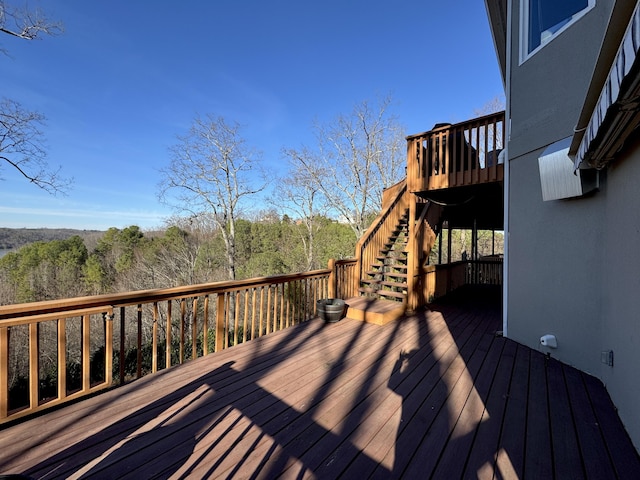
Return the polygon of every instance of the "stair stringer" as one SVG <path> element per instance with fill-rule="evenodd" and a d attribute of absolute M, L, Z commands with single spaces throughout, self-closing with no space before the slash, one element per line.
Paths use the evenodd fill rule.
<path fill-rule="evenodd" d="M 393 196 L 388 195 L 385 199 L 385 207 L 358 242 L 356 248 L 357 271 L 358 275 L 356 279 L 357 283 L 355 291 L 361 291 L 362 280 L 371 279 L 367 272 L 371 267 L 380 261 L 381 254 L 387 250 L 393 249 L 389 244 L 390 239 L 397 234 L 397 230 L 403 216 L 408 216 L 410 194 L 407 190 L 405 179 L 388 191 L 393 192 Z M 395 299 L 405 303 L 406 295 L 398 296 Z"/>

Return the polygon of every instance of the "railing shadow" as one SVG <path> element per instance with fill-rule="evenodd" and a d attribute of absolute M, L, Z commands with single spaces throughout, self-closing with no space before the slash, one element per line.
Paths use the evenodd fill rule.
<path fill-rule="evenodd" d="M 206 477 L 224 472 L 232 476 L 240 470 L 258 472 L 269 477 L 296 463 L 301 473 L 314 469 L 299 460 L 320 438 L 328 445 L 343 445 L 351 456 L 363 456 L 361 452 L 347 441 L 347 436 L 338 434 L 313 420 L 315 411 L 346 367 L 345 361 L 358 341 L 361 328 L 357 329 L 326 372 L 324 379 L 306 409 L 297 409 L 260 386 L 260 382 L 276 365 L 289 360 L 304 347 L 323 325 L 318 322 L 311 322 L 283 333 L 278 342 L 265 349 L 255 348 L 247 365 L 239 371 L 232 362 L 228 362 L 109 425 L 24 472 L 35 478 L 80 478 L 140 476 L 168 477 L 172 475 Z M 392 340 L 391 335 L 380 352 L 382 356 Z M 218 460 L 212 463 L 209 455 L 214 449 Z M 377 371 L 369 371 L 368 378 L 374 378 Z M 356 404 L 361 402 L 363 393 L 357 396 Z M 273 355 L 279 355 L 277 363 L 273 363 Z M 234 386 L 232 393 L 226 390 L 230 385 Z M 239 435 L 234 440 L 227 435 Z M 223 442 L 225 451 L 219 454 Z M 354 416 L 353 425 L 359 423 Z M 262 458 L 257 465 L 256 458 Z"/>
<path fill-rule="evenodd" d="M 232 350 L 186 365 L 164 379 L 177 385 L 140 408 L 133 408 L 111 420 L 99 409 L 108 407 L 103 400 L 93 403 L 100 408 L 82 414 L 102 415 L 105 425 L 89 421 L 96 431 L 81 433 L 81 438 L 23 472 L 34 478 L 274 478 L 279 476 L 302 478 L 518 478 L 526 474 L 536 478 L 553 478 L 550 436 L 558 443 L 572 440 L 573 426 L 555 425 L 556 431 L 537 431 L 534 413 L 525 410 L 545 404 L 547 376 L 578 377 L 556 361 L 494 334 L 500 323 L 500 303 L 494 289 L 475 289 L 469 295 L 448 297 L 427 309 L 382 327 L 351 321 L 327 325 L 315 320 L 244 346 L 237 355 Z M 117 389 L 104 396 L 121 407 L 135 398 L 132 387 L 121 394 Z M 187 376 L 213 362 L 214 366 L 191 381 Z M 580 473 L 568 460 L 591 462 L 591 458 L 567 459 L 567 472 Z"/>
<path fill-rule="evenodd" d="M 237 356 L 231 348 L 212 362 L 208 357 L 181 367 L 164 379 L 177 384 L 142 407 L 133 408 L 110 421 L 99 409 L 108 407 L 103 400 L 87 400 L 100 408 L 83 414 L 103 415 L 105 425 L 89 421 L 95 430 L 67 443 L 67 447 L 22 472 L 34 478 L 233 478 L 313 477 L 318 478 L 513 478 L 532 473 L 554 475 L 550 438 L 559 443 L 571 440 L 574 426 L 554 425 L 555 431 L 536 431 L 534 412 L 522 413 L 522 408 L 540 408 L 553 397 L 546 397 L 546 379 L 558 374 L 577 379 L 581 375 L 538 353 L 494 334 L 500 323 L 500 303 L 490 289 L 474 290 L 468 296 L 449 297 L 425 310 L 383 327 L 350 321 L 327 325 L 315 320 L 246 345 Z M 117 389 L 104 396 L 122 407 L 132 400 L 133 387 L 121 394 Z M 186 375 L 213 363 L 215 367 L 191 380 Z M 587 466 L 591 458 L 576 458 Z M 530 452 L 544 452 L 539 458 Z"/>

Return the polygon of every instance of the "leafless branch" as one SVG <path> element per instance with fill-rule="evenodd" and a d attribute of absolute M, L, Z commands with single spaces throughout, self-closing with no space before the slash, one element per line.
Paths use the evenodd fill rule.
<path fill-rule="evenodd" d="M 74 180 L 61 176 L 61 167 L 51 168 L 47 161 L 43 134 L 40 128 L 44 123 L 45 117 L 38 112 L 26 110 L 17 102 L 3 98 L 0 102 L 0 159 L 15 169 L 27 180 L 46 191 L 53 194 L 66 194 Z"/>

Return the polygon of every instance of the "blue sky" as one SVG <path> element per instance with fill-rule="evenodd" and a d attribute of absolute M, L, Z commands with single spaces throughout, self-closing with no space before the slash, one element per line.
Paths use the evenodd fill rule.
<path fill-rule="evenodd" d="M 168 148 L 176 143 L 176 135 L 185 134 L 195 116 L 210 114 L 243 124 L 243 138 L 261 152 L 265 168 L 275 175 L 285 173 L 281 149 L 313 144 L 312 121 L 327 122 L 340 113 L 349 113 L 355 103 L 389 94 L 394 98 L 393 111 L 409 134 L 427 131 L 437 122 L 455 122 L 474 117 L 474 112 L 503 92 L 484 5 L 482 0 L 436 1 L 327 0 L 319 2 L 285 0 L 257 1 L 78 0 L 30 1 L 30 7 L 38 6 L 65 25 L 64 35 L 29 42 L 2 35 L 0 44 L 11 56 L 0 56 L 1 94 L 45 115 L 49 164 L 62 166 L 63 173 L 74 178 L 73 188 L 67 196 L 52 196 L 31 185 L 6 166 L 0 167 L 0 227 L 61 227 L 87 229 L 123 228 L 135 224 L 146 230 L 161 226 L 172 211 L 157 200 L 160 169 L 169 163 Z"/>

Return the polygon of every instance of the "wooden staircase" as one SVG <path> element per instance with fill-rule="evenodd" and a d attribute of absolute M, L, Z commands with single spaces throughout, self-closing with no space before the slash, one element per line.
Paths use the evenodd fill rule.
<path fill-rule="evenodd" d="M 425 262 L 424 254 L 428 254 L 434 243 L 441 226 L 442 216 L 442 207 L 428 202 L 417 202 L 415 225 L 410 225 L 410 211 L 406 200 L 407 192 L 399 189 L 395 201 L 389 203 L 383 212 L 373 224 L 362 242 L 359 265 L 360 275 L 358 289 L 359 296 L 345 299 L 349 307 L 347 315 L 352 318 L 378 324 L 384 324 L 398 319 L 406 312 L 408 304 L 410 267 L 409 246 L 411 235 L 415 235 L 414 241 L 420 245 L 416 250 L 421 257 L 416 259 L 418 265 Z"/>
<path fill-rule="evenodd" d="M 404 213 L 400 218 L 397 225 L 384 245 L 374 264 L 370 265 L 364 273 L 366 277 L 361 279 L 359 291 L 361 295 L 371 298 L 376 298 L 392 300 L 398 302 L 405 302 L 407 294 L 407 277 L 408 261 L 406 249 L 409 232 L 408 222 L 410 209 L 406 209 Z"/>

